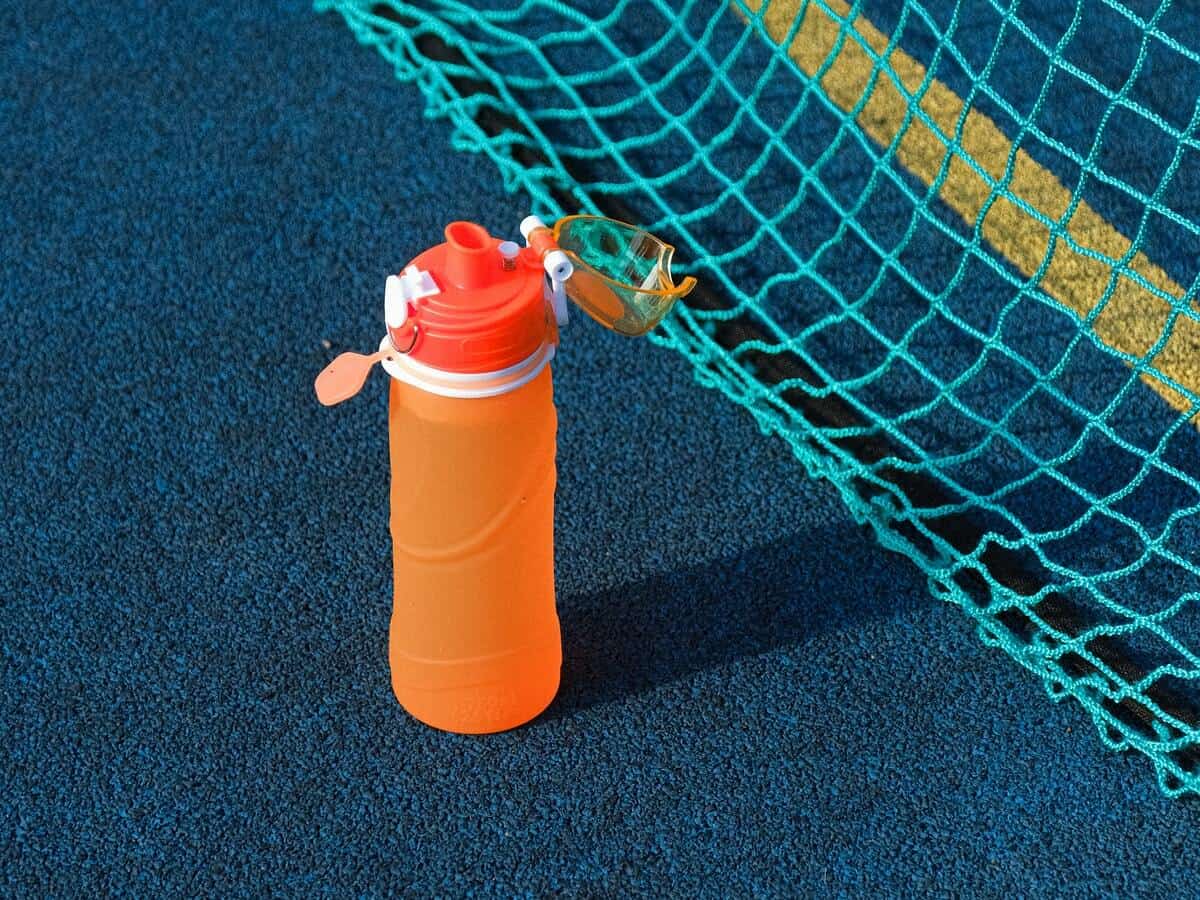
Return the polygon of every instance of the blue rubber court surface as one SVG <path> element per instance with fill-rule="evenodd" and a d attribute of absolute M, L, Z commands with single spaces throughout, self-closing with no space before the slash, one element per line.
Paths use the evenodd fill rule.
<path fill-rule="evenodd" d="M 557 587 L 564 642 L 563 688 L 547 714 L 517 731 L 481 738 L 436 733 L 405 716 L 391 693 L 385 652 L 391 589 L 385 384 L 377 372 L 359 399 L 330 411 L 315 403 L 311 380 L 338 351 L 369 349 L 380 336 L 383 280 L 461 218 L 514 237 L 528 202 L 507 193 L 487 159 L 453 152 L 447 124 L 423 119 L 424 97 L 354 40 L 341 20 L 300 2 L 127 8 L 84 0 L 65 9 L 23 0 L 0 10 L 0 411 L 1 889 L 6 896 L 683 895 L 1191 896 L 1200 806 L 1162 796 L 1144 757 L 1106 752 L 1088 718 L 978 639 L 968 617 L 930 594 L 923 574 L 856 524 L 829 483 L 810 480 L 783 441 L 764 436 L 744 411 L 697 384 L 681 356 L 573 317 L 554 367 L 558 412 Z M 1195 276 L 1195 258 L 1159 246 L 1159 261 L 1181 281 Z M 1193 211 L 1200 184 L 1186 183 L 1175 200 Z M 1119 201 L 1103 214 L 1127 227 Z M 1120 45 L 1117 27 L 1098 47 Z"/>

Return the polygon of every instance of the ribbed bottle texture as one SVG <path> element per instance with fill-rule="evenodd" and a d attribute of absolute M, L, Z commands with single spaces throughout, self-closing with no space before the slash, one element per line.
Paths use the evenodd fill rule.
<path fill-rule="evenodd" d="M 497 732 L 525 723 L 546 708 L 558 690 L 562 643 L 555 606 L 553 559 L 553 514 L 557 417 L 553 403 L 551 370 L 548 366 L 529 383 L 499 396 L 465 399 L 446 398 L 393 378 L 390 385 L 391 530 L 394 554 L 394 604 L 388 645 L 393 687 L 401 704 L 416 718 L 439 729 L 465 733 Z"/>

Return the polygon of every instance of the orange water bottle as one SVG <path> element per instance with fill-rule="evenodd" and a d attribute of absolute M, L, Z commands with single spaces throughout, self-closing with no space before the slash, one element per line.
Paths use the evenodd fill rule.
<path fill-rule="evenodd" d="M 417 256 L 400 274 L 388 277 L 384 296 L 387 332 L 376 355 L 342 354 L 317 377 L 317 396 L 328 405 L 358 393 L 373 363 L 381 361 L 389 376 L 390 518 L 394 563 L 394 602 L 388 643 L 392 682 L 397 699 L 414 717 L 437 728 L 464 733 L 496 732 L 527 722 L 548 706 L 558 689 L 562 652 L 555 602 L 553 544 L 556 427 L 550 366 L 566 316 L 566 284 L 579 275 L 579 293 L 570 295 L 595 317 L 620 331 L 619 321 L 644 312 L 647 303 L 667 306 L 690 286 L 648 281 L 644 271 L 635 286 L 609 279 L 621 269 L 590 266 L 588 245 L 571 248 L 570 232 L 550 229 L 532 216 L 521 224 L 527 247 L 495 238 L 477 224 L 456 221 L 445 228 L 445 241 Z M 576 230 L 586 235 L 591 225 L 573 216 Z"/>

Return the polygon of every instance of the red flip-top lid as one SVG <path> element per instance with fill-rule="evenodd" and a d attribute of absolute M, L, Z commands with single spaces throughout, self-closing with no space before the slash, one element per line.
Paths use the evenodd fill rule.
<path fill-rule="evenodd" d="M 498 247 L 502 243 L 477 224 L 458 220 L 445 228 L 446 242 L 421 253 L 409 265 L 429 273 L 440 292 L 422 297 L 416 303 L 416 341 L 412 343 L 411 358 L 434 368 L 459 373 L 495 372 L 514 366 L 535 354 L 552 335 L 553 317 L 544 299 L 544 271 L 538 253 L 525 247 L 507 264 Z M 413 341 L 409 323 L 401 329 L 392 330 L 393 343 L 402 350 Z"/>

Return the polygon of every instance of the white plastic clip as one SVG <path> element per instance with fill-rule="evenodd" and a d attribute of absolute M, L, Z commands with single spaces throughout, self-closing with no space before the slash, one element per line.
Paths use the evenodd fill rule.
<path fill-rule="evenodd" d="M 417 301 L 422 298 L 441 293 L 430 273 L 410 265 L 399 275 L 389 275 L 385 284 L 385 320 L 389 328 L 395 329 L 404 325 L 410 314 L 415 311 Z"/>
<path fill-rule="evenodd" d="M 569 308 L 565 293 L 565 287 L 563 282 L 551 279 L 547 289 L 548 296 L 555 315 L 557 325 L 562 328 L 568 324 L 569 318 Z"/>
<path fill-rule="evenodd" d="M 569 308 L 565 292 L 565 283 L 573 273 L 573 266 L 570 261 L 560 249 L 548 253 L 544 261 L 544 267 L 549 277 L 551 288 L 551 302 L 559 328 L 567 326 L 569 316 Z M 560 256 L 562 259 L 553 259 Z"/>
<path fill-rule="evenodd" d="M 568 305 L 565 293 L 565 283 L 573 273 L 573 264 L 562 250 L 554 249 L 546 253 L 542 259 L 543 267 L 549 279 L 548 296 L 553 308 L 558 326 L 563 328 L 569 320 Z M 535 230 L 548 228 L 542 219 L 531 214 L 520 223 L 520 232 L 528 243 L 531 235 Z"/>
<path fill-rule="evenodd" d="M 521 235 L 528 241 L 529 236 L 534 230 L 547 227 L 544 221 L 539 217 L 534 215 L 530 215 L 523 219 L 519 227 Z"/>

